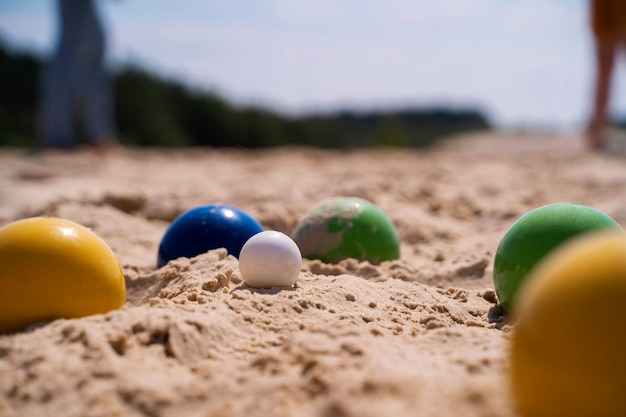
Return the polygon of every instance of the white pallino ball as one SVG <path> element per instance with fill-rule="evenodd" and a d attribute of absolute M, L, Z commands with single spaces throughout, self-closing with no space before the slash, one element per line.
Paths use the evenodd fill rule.
<path fill-rule="evenodd" d="M 246 241 L 241 250 L 239 258 L 239 265 L 242 278 L 250 287 L 263 288 L 292 286 L 296 281 L 302 266 L 302 255 L 297 245 L 289 236 L 277 231 L 264 231 L 254 235 Z"/>

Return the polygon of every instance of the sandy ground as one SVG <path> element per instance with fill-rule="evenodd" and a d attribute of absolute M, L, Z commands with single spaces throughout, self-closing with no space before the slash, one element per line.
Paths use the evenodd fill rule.
<path fill-rule="evenodd" d="M 0 336 L 0 416 L 360 416 L 516 416 L 508 383 L 508 343 L 511 333 L 493 292 L 492 271 L 494 251 L 507 228 L 522 214 L 543 204 L 568 201 L 593 206 L 626 225 L 626 155 L 587 153 L 577 138 L 500 134 L 459 137 L 426 152 L 388 149 L 331 152 L 297 147 L 258 151 L 205 149 L 174 151 L 117 149 L 104 156 L 88 151 L 27 155 L 20 151 L 0 150 L 0 226 L 16 219 L 38 215 L 53 215 L 73 220 L 91 228 L 111 246 L 124 269 L 128 294 L 126 306 L 109 314 L 54 322 L 18 334 Z M 237 260 L 219 249 L 192 259 L 180 259 L 156 270 L 157 247 L 168 225 L 181 212 L 202 204 L 225 202 L 251 213 L 267 228 L 290 233 L 304 214 L 317 203 L 337 195 L 364 197 L 385 211 L 397 226 L 402 243 L 401 259 L 376 265 L 348 260 L 333 265 L 307 260 L 293 289 L 254 290 L 240 279 Z"/>

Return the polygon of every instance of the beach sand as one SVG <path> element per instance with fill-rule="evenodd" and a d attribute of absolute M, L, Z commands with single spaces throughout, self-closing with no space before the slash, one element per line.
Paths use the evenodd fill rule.
<path fill-rule="evenodd" d="M 519 216 L 546 203 L 569 202 L 590 205 L 626 225 L 626 156 L 588 153 L 579 138 L 553 135 L 492 133 L 452 138 L 429 150 L 375 149 L 331 151 L 294 147 L 264 150 L 198 149 L 167 151 L 155 149 L 115 149 L 103 156 L 86 149 L 68 153 L 49 151 L 31 155 L 19 150 L 0 150 L 0 226 L 24 217 L 52 214 L 88 226 L 108 243 L 120 261 L 126 278 L 128 301 L 121 310 L 75 320 L 57 320 L 16 334 L 0 336 L 0 416 L 322 416 L 326 417 L 409 416 L 516 416 L 508 379 L 508 346 L 512 327 L 497 304 L 492 278 L 493 258 L 501 237 Z M 357 196 L 377 204 L 395 223 L 402 242 L 401 259 L 376 265 L 348 259 L 332 265 L 306 259 L 295 287 L 287 289 L 251 289 L 241 281 L 237 260 L 220 248 L 191 259 L 180 258 L 156 270 L 157 247 L 167 227 L 178 214 L 202 204 L 224 203 L 236 206 L 256 217 L 265 228 L 290 233 L 307 211 L 319 203 L 334 196 Z"/>

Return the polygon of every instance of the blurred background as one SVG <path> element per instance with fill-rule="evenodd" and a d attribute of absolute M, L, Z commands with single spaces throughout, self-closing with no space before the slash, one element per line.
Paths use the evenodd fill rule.
<path fill-rule="evenodd" d="M 286 0 L 101 0 L 96 2 L 107 34 L 107 62 L 114 84 L 114 107 L 119 140 L 125 145 L 194 146 L 198 145 L 258 147 L 294 143 L 332 147 L 381 145 L 422 146 L 454 133 L 484 129 L 571 132 L 584 130 L 591 104 L 593 65 L 587 0 L 321 0 L 309 3 Z M 58 35 L 55 0 L 0 0 L 0 146 L 35 146 L 36 104 L 42 65 L 52 52 Z M 620 119 L 618 109 L 626 107 L 626 88 L 622 66 L 618 66 L 611 105 L 615 121 Z"/>

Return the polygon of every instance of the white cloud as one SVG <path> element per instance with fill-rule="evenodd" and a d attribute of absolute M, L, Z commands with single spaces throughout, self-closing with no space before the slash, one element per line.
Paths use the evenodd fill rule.
<path fill-rule="evenodd" d="M 52 47 L 54 43 L 54 35 L 56 31 L 56 25 L 50 10 L 50 14 L 39 13 L 35 14 L 31 14 L 25 11 L 10 11 L 0 15 L 0 35 L 5 36 L 13 42 L 21 46 L 36 50 L 38 52 L 48 52 Z"/>

